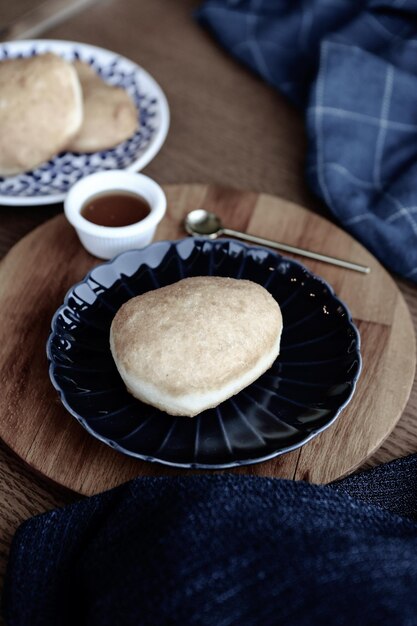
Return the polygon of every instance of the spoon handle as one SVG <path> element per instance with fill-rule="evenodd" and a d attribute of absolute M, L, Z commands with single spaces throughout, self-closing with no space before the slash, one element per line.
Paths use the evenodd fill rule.
<path fill-rule="evenodd" d="M 341 259 L 325 255 L 286 244 L 277 242 L 231 229 L 223 228 L 221 232 L 223 235 L 238 238 L 245 241 L 258 244 L 279 250 L 299 255 L 352 270 L 366 274 L 370 273 L 370 269 L 369 267 L 354 263 Z"/>

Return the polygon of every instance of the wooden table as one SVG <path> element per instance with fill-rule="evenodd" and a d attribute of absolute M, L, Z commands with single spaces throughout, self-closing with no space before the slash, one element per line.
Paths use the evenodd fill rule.
<path fill-rule="evenodd" d="M 304 181 L 303 172 L 306 143 L 302 118 L 282 97 L 228 57 L 192 19 L 192 12 L 198 3 L 188 0 L 101 0 L 38 36 L 82 41 L 111 49 L 132 59 L 145 67 L 158 80 L 168 97 L 172 115 L 172 124 L 167 141 L 159 155 L 144 171 L 162 183 L 209 182 L 276 194 L 328 216 L 325 208 L 310 194 Z M 75 500 L 74 495 L 44 482 L 0 443 L 0 577 L 4 573 L 11 536 L 20 522 L 32 515 Z M 25 208 L 0 207 L 0 255 L 4 255 L 13 244 L 34 227 L 60 211 L 62 206 Z M 409 402 L 397 427 L 386 442 L 366 465 L 373 465 L 417 451 L 417 383 L 415 383 Z M 398 284 L 406 299 L 417 328 L 417 288 L 399 279 Z"/>

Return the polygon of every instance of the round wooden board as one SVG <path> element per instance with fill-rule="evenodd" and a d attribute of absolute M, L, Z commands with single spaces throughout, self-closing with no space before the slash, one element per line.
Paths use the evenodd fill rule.
<path fill-rule="evenodd" d="M 405 302 L 391 277 L 365 249 L 348 235 L 324 219 L 298 206 L 272 196 L 201 185 L 167 186 L 168 212 L 157 233 L 157 239 L 177 239 L 183 237 L 182 218 L 188 211 L 200 207 L 216 211 L 230 227 L 341 257 L 372 266 L 371 274 L 366 276 L 320 263 L 300 259 L 313 271 L 325 278 L 349 307 L 361 334 L 362 343 L 363 369 L 354 398 L 333 425 L 302 448 L 267 462 L 226 471 L 242 474 L 301 479 L 321 483 L 336 479 L 355 469 L 376 450 L 392 430 L 402 413 L 411 390 L 416 362 L 414 329 Z M 2 312 L 0 364 L 1 389 L 0 402 L 0 437 L 31 467 L 50 479 L 82 494 L 90 495 L 115 486 L 136 476 L 167 475 L 185 472 L 123 456 L 90 436 L 63 408 L 49 380 L 45 348 L 53 313 L 62 302 L 66 291 L 99 261 L 85 252 L 65 218 L 60 215 L 34 230 L 14 247 L 0 265 L 0 305 Z"/>

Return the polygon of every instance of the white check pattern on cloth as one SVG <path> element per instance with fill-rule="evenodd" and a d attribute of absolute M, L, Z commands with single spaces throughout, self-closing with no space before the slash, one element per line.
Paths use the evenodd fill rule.
<path fill-rule="evenodd" d="M 310 184 L 346 228 L 393 270 L 417 281 L 417 0 L 385 0 L 378 3 L 346 0 L 305 0 L 295 3 L 289 0 L 208 0 L 199 11 L 199 18 L 231 52 L 306 111 L 309 146 L 307 173 Z"/>
<path fill-rule="evenodd" d="M 324 42 L 321 47 L 320 67 L 315 90 L 307 113 L 310 135 L 316 147 L 315 155 L 310 153 L 309 177 L 313 185 L 345 227 L 362 240 L 390 266 L 411 279 L 417 272 L 417 81 L 415 87 L 415 119 L 391 118 L 391 111 L 401 111 L 401 103 L 409 99 L 410 76 L 391 64 L 384 62 L 360 48 L 351 48 L 347 55 L 347 44 L 337 42 Z M 379 103 L 379 116 L 361 112 L 361 92 L 366 94 L 366 78 L 370 61 L 373 67 L 373 90 L 379 87 L 381 99 L 372 101 L 376 112 Z M 331 102 L 333 96 L 332 89 L 340 69 L 344 70 L 343 76 L 350 76 L 349 95 L 342 108 L 334 107 Z M 389 262 L 385 256 L 388 252 L 392 256 Z M 339 142 L 342 136 L 346 142 Z"/>

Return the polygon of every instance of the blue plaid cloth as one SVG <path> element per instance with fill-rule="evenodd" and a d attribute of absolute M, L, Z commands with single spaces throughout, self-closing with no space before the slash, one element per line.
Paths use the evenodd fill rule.
<path fill-rule="evenodd" d="M 305 111 L 309 143 L 307 178 L 312 188 L 324 201 L 345 228 L 361 241 L 390 269 L 417 283 L 417 0 L 301 0 L 207 0 L 196 15 L 232 54 L 250 67 Z"/>

